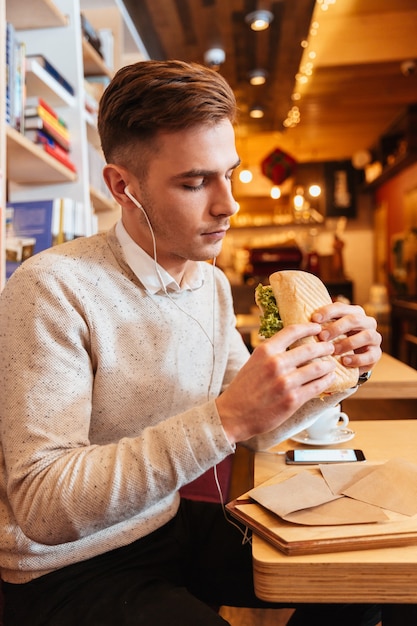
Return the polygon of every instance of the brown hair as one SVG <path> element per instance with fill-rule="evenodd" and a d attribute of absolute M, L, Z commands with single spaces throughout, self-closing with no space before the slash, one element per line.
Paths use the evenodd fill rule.
<path fill-rule="evenodd" d="M 103 151 L 107 162 L 120 162 L 129 163 L 130 158 L 138 159 L 138 152 L 149 147 L 149 140 L 154 138 L 158 131 L 178 131 L 201 123 L 214 124 L 227 118 L 233 123 L 236 117 L 236 100 L 231 88 L 223 77 L 213 69 L 197 64 L 173 60 L 140 62 L 121 68 L 115 75 L 101 98 L 98 117 L 98 127 Z M 137 155 L 132 154 L 134 146 Z M 143 142 L 143 146 L 138 146 L 138 142 Z"/>

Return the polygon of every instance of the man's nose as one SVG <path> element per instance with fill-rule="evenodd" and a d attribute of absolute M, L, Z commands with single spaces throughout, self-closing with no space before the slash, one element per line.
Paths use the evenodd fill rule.
<path fill-rule="evenodd" d="M 222 215 L 232 216 L 237 212 L 238 208 L 238 204 L 234 198 L 232 191 L 231 185 L 229 181 L 225 181 L 220 187 L 217 192 L 216 196 L 213 200 L 212 207 L 212 212 L 218 215 Z"/>

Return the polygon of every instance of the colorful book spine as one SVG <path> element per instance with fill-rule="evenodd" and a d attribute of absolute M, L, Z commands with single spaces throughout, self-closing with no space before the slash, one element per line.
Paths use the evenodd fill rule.
<path fill-rule="evenodd" d="M 50 154 L 52 156 L 61 163 L 76 174 L 77 171 L 76 165 L 71 161 L 72 160 L 68 157 L 68 153 L 61 149 L 59 145 L 44 144 L 43 147 L 46 153 Z"/>
<path fill-rule="evenodd" d="M 16 34 L 13 24 L 7 23 L 6 26 L 6 123 L 20 131 L 22 131 L 24 124 L 25 75 L 25 44 L 19 41 Z"/>
<path fill-rule="evenodd" d="M 26 109 L 25 113 L 25 117 L 26 121 L 35 118 L 40 118 L 55 129 L 66 141 L 70 142 L 70 134 L 67 127 L 61 122 L 59 118 L 55 116 L 42 106 L 36 106 L 36 111 Z M 34 115 L 31 115 L 32 111 Z"/>
<path fill-rule="evenodd" d="M 32 141 L 43 148 L 48 153 L 74 172 L 77 172 L 77 168 L 74 162 L 70 159 L 68 150 L 62 147 L 47 134 L 41 130 L 33 130 L 31 131 L 26 131 L 25 135 Z"/>
<path fill-rule="evenodd" d="M 15 31 L 13 25 L 7 22 L 6 27 L 6 123 L 13 126 L 13 114 L 14 110 L 13 95 L 13 83 L 14 61 L 14 49 Z"/>
<path fill-rule="evenodd" d="M 61 117 L 58 114 L 53 107 L 48 104 L 43 98 L 39 97 L 33 98 L 27 98 L 25 110 L 25 117 L 34 117 L 39 115 L 45 111 L 55 119 L 65 128 L 67 128 L 67 124 L 65 120 Z"/>
<path fill-rule="evenodd" d="M 55 126 L 50 124 L 45 120 L 39 117 L 33 118 L 25 118 L 25 136 L 34 141 L 34 137 L 29 131 L 35 130 L 42 131 L 52 139 L 65 150 L 68 151 L 70 150 L 70 142 L 58 131 L 57 131 Z"/>

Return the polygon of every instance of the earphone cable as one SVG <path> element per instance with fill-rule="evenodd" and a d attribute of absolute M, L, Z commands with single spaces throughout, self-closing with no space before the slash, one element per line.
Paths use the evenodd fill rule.
<path fill-rule="evenodd" d="M 130 198 L 142 212 L 145 217 L 152 238 L 153 258 L 156 273 L 164 294 L 176 307 L 180 311 L 195 322 L 200 328 L 208 340 L 212 348 L 212 361 L 210 378 L 207 393 L 207 401 L 210 401 L 210 391 L 212 387 L 215 367 L 215 337 L 216 299 L 215 278 L 216 256 L 212 260 L 212 336 L 211 339 L 199 320 L 195 318 L 179 306 L 177 302 L 171 297 L 167 290 L 158 267 L 156 238 L 155 237 L 152 225 L 146 212 L 140 203 L 130 193 L 126 188 L 125 191 Z M 222 491 L 217 472 L 217 466 L 213 465 L 213 470 L 216 487 L 218 492 L 223 514 L 226 521 L 237 528 L 243 536 L 242 544 L 251 541 L 248 527 L 245 531 L 233 521 L 229 517 L 226 510 Z"/>

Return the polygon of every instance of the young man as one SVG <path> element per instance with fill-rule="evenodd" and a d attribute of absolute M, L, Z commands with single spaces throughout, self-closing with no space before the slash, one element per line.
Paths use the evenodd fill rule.
<path fill-rule="evenodd" d="M 214 263 L 236 207 L 231 188 L 232 173 L 239 163 L 234 140 L 235 99 L 229 85 L 214 71 L 194 64 L 149 61 L 122 68 L 107 88 L 100 106 L 99 129 L 107 164 L 103 172 L 107 185 L 122 208 L 122 219 L 110 232 L 55 247 L 27 261 L 10 279 L 0 300 L 1 454 L 1 567 L 6 603 L 6 625 L 213 625 L 225 623 L 211 607 L 221 605 L 266 606 L 254 596 L 250 545 L 244 545 L 239 530 L 225 520 L 220 504 L 180 501 L 179 490 L 233 453 L 237 443 L 274 430 L 306 402 L 323 392 L 332 380 L 332 365 L 319 357 L 341 351 L 354 350 L 345 363 L 369 372 L 380 357 L 380 339 L 375 322 L 358 307 L 336 303 L 319 310 L 313 323 L 285 328 L 249 355 L 235 327 L 230 286 Z M 376 624 L 379 619 L 372 606 L 308 606 L 296 611 L 292 624 L 313 624 L 315 614 L 322 624 Z M 298 338 L 317 334 L 322 341 L 287 350 Z M 342 333 L 348 337 L 335 346 L 330 340 Z"/>

